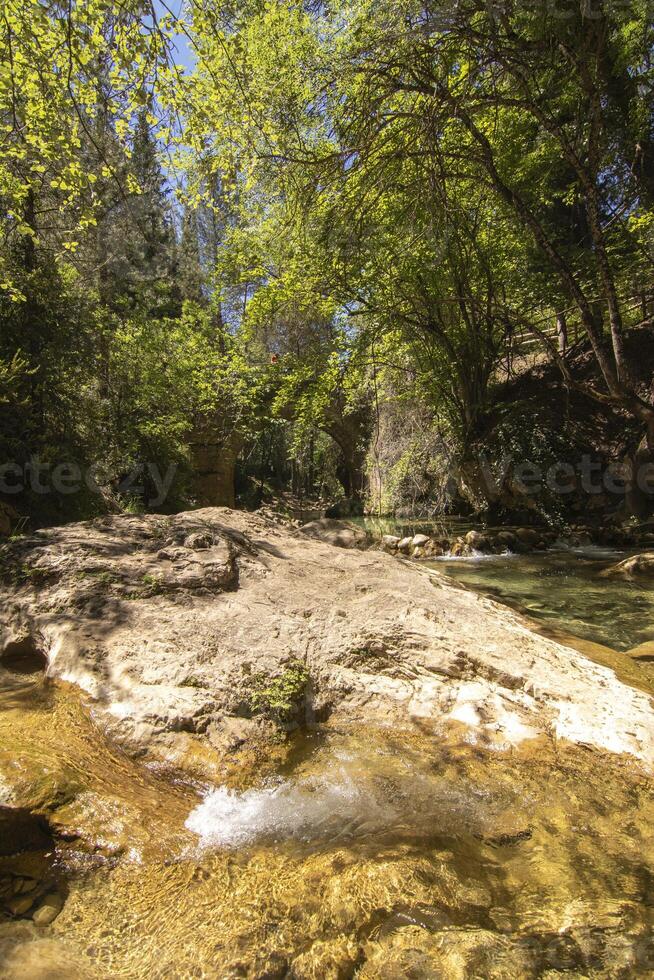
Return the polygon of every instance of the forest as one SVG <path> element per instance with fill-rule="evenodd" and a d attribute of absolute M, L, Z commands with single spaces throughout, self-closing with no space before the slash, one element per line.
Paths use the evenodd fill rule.
<path fill-rule="evenodd" d="M 654 448 L 653 334 L 654 168 L 652 8 L 648 0 L 415 3 L 397 0 L 320 3 L 251 2 L 123 3 L 6 0 L 1 20 L 0 265 L 0 500 L 12 524 L 51 524 L 111 511 L 174 510 L 210 504 L 255 508 L 284 494 L 336 503 L 344 513 L 528 515 L 552 522 L 602 512 L 650 515 L 653 498 L 647 468 Z"/>

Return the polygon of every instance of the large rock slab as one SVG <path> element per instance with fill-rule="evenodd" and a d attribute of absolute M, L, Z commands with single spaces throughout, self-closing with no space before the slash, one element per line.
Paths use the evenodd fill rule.
<path fill-rule="evenodd" d="M 457 728 L 479 743 L 502 749 L 541 735 L 635 756 L 650 766 L 654 761 L 654 712 L 649 695 L 620 681 L 611 669 L 530 630 L 517 613 L 452 584 L 435 572 L 397 561 L 380 551 L 337 548 L 252 514 L 215 507 L 174 516 L 117 516 L 43 531 L 4 547 L 0 649 L 26 641 L 46 654 L 49 674 L 78 684 L 93 696 L 96 716 L 129 748 L 177 760 L 184 746 L 234 742 L 234 719 L 251 717 L 266 678 L 271 679 L 271 698 L 283 692 L 284 672 L 300 663 L 309 678 L 303 710 L 308 724 L 331 715 L 337 723 L 417 723 Z"/>

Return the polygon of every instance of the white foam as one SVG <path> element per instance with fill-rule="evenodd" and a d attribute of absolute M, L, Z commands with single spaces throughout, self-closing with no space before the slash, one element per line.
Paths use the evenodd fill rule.
<path fill-rule="evenodd" d="M 222 786 L 211 791 L 189 815 L 184 826 L 200 837 L 200 846 L 234 848 L 250 843 L 260 838 L 283 839 L 291 837 L 310 839 L 329 833 L 331 837 L 337 827 L 346 828 L 364 814 L 367 820 L 376 808 L 373 800 L 357 788 L 351 777 L 343 773 L 341 780 L 318 785 L 308 782 L 301 784 L 283 782 L 275 786 L 238 792 Z"/>
<path fill-rule="evenodd" d="M 508 550 L 498 553 L 491 553 L 483 552 L 473 549 L 471 554 L 463 555 L 453 555 L 450 551 L 440 556 L 432 556 L 427 560 L 438 562 L 469 562 L 492 561 L 500 559 L 513 558 L 520 557 L 517 553 Z"/>

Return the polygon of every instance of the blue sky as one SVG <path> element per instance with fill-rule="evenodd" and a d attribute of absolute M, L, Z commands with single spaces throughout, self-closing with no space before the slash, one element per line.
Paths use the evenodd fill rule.
<path fill-rule="evenodd" d="M 189 68 L 194 64 L 194 56 L 187 39 L 183 33 L 179 33 L 174 39 L 175 53 L 175 59 L 179 65 Z M 159 17 L 167 13 L 172 13 L 175 17 L 179 17 L 184 6 L 184 0 L 165 0 L 165 3 L 160 0 L 154 0 L 154 7 L 156 12 Z"/>

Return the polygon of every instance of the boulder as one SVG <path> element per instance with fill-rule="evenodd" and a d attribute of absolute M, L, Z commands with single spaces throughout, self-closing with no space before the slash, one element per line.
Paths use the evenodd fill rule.
<path fill-rule="evenodd" d="M 326 518 L 310 522 L 300 527 L 295 533 L 310 538 L 330 544 L 336 547 L 351 549 L 364 549 L 370 545 L 370 536 L 366 530 L 349 522 Z"/>
<path fill-rule="evenodd" d="M 412 557 L 416 559 L 424 558 L 426 555 L 425 547 L 414 547 L 412 554 Z"/>
<path fill-rule="evenodd" d="M 424 534 L 415 534 L 412 540 L 412 546 L 415 548 L 419 547 L 424 548 L 429 541 L 429 537 Z"/>
<path fill-rule="evenodd" d="M 413 537 L 405 537 L 399 541 L 397 547 L 400 552 L 407 554 L 410 552 L 413 542 Z"/>
<path fill-rule="evenodd" d="M 388 552 L 395 552 L 397 549 L 401 539 L 397 536 L 385 534 L 382 537 L 381 543 L 382 549 Z"/>
<path fill-rule="evenodd" d="M 515 536 L 520 545 L 529 549 L 541 547 L 543 546 L 542 534 L 538 531 L 532 528 L 521 527 L 516 530 Z"/>
<path fill-rule="evenodd" d="M 604 570 L 599 574 L 604 578 L 623 578 L 627 579 L 640 578 L 650 578 L 654 577 L 654 552 L 647 552 L 632 556 Z"/>
<path fill-rule="evenodd" d="M 646 766 L 654 767 L 654 708 L 646 692 L 627 686 L 612 670 L 531 631 L 517 614 L 407 562 L 392 562 L 380 551 L 336 548 L 301 531 L 273 525 L 256 515 L 218 507 L 173 515 L 120 515 L 51 529 L 11 543 L 8 557 L 24 569 L 45 568 L 53 573 L 37 587 L 0 581 L 0 645 L 23 635 L 35 636 L 48 655 L 48 674 L 84 688 L 85 703 L 92 697 L 94 717 L 121 746 L 149 761 L 166 763 L 210 783 L 223 770 L 222 752 L 258 740 L 257 728 L 224 722 L 225 717 L 240 717 L 256 691 L 284 697 L 290 656 L 299 657 L 311 680 L 304 690 L 307 721 L 329 717 L 334 725 L 407 724 L 408 718 L 458 733 L 464 725 L 478 738 L 506 747 L 553 732 L 560 739 L 642 759 Z M 199 529 L 230 545 L 236 574 L 230 590 L 170 590 L 145 584 L 136 602 L 125 593 L 125 583 L 149 582 L 155 573 L 171 574 L 155 554 Z M 223 545 L 200 551 L 185 550 L 190 565 L 217 560 Z M 0 824 L 0 848 L 30 845 L 9 838 L 7 816 Z M 2 772 L 11 793 L 24 776 L 9 763 Z M 72 776 L 67 776 L 56 798 L 66 804 L 75 798 Z M 91 573 L 101 567 L 112 574 L 108 582 Z"/>
<path fill-rule="evenodd" d="M 517 539 L 516 535 L 511 531 L 507 530 L 503 530 L 496 533 L 494 540 L 495 544 L 506 550 L 513 551 L 516 549 Z"/>
<path fill-rule="evenodd" d="M 470 548 L 479 551 L 488 551 L 490 547 L 490 542 L 487 536 L 480 532 L 475 530 L 470 530 L 465 536 L 465 542 Z"/>

